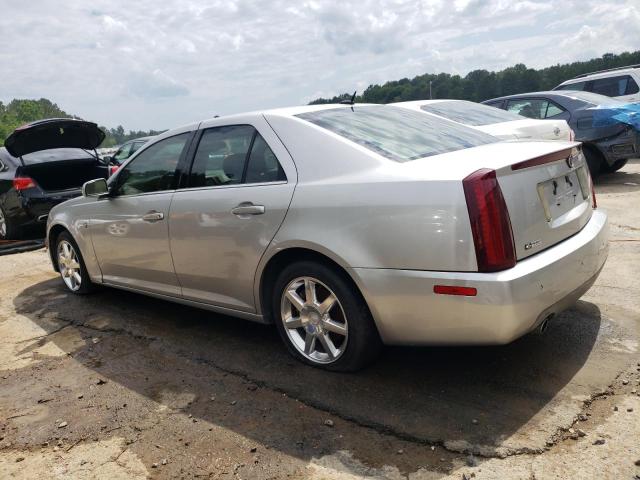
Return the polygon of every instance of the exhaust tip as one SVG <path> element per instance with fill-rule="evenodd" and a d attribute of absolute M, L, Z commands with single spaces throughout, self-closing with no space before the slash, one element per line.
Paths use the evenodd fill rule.
<path fill-rule="evenodd" d="M 554 315 L 555 314 L 551 314 L 544 319 L 539 326 L 537 330 L 538 334 L 542 335 L 543 334 L 545 333 L 548 327 L 548 323 Z"/>

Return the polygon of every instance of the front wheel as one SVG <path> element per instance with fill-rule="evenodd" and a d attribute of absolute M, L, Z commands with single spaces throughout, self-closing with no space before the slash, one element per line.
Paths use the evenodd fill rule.
<path fill-rule="evenodd" d="M 381 343 L 378 333 L 365 302 L 349 280 L 328 266 L 313 261 L 301 261 L 290 265 L 284 269 L 276 280 L 272 301 L 275 319 L 278 330 L 290 353 L 298 359 L 310 365 L 333 371 L 354 371 L 360 369 L 375 358 L 381 349 Z"/>
<path fill-rule="evenodd" d="M 56 241 L 56 256 L 59 272 L 62 280 L 68 290 L 75 294 L 85 294 L 90 293 L 95 289 L 95 285 L 91 282 L 79 249 L 76 243 L 68 232 L 62 232 L 58 237 Z"/>

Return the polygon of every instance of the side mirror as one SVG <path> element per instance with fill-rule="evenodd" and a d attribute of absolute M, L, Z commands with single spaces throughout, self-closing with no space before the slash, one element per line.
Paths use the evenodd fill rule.
<path fill-rule="evenodd" d="M 104 178 L 97 179 L 91 180 L 83 184 L 82 191 L 82 195 L 85 197 L 101 197 L 109 194 L 107 182 Z"/>

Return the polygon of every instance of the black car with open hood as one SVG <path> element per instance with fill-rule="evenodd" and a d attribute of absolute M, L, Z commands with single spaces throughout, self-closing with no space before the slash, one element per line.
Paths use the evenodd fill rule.
<path fill-rule="evenodd" d="M 80 195 L 82 186 L 86 181 L 97 178 L 108 178 L 110 169 L 98 157 L 95 150 L 105 138 L 104 132 L 94 123 L 82 120 L 61 118 L 43 120 L 27 124 L 18 128 L 6 138 L 4 148 L 0 148 L 0 240 L 21 238 L 26 235 L 42 235 L 48 214 L 51 208 L 57 204 Z"/>

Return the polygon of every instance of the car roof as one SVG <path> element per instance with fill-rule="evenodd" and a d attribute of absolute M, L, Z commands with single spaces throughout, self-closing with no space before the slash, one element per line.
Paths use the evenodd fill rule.
<path fill-rule="evenodd" d="M 640 70 L 640 68 L 637 64 L 629 67 L 618 68 L 588 73 L 576 76 L 576 77 L 566 80 L 558 85 L 558 86 L 575 83 L 578 83 L 596 79 L 605 78 L 622 75 L 628 74 L 634 71 Z"/>
<path fill-rule="evenodd" d="M 559 97 L 568 98 L 577 101 L 585 102 L 584 101 L 571 95 L 577 93 L 582 93 L 581 91 L 573 90 L 563 90 L 559 91 L 545 91 L 529 92 L 504 96 L 488 99 L 481 103 L 499 101 L 509 99 L 523 98 L 536 97 L 544 97 L 555 98 Z"/>

